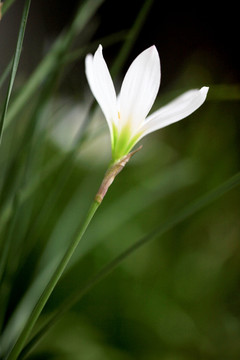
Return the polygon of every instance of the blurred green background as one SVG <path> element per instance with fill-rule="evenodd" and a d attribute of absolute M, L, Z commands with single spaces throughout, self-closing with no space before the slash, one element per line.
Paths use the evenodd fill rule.
<path fill-rule="evenodd" d="M 161 57 L 162 83 L 153 111 L 187 89 L 210 86 L 207 102 L 192 115 L 182 121 L 148 136 L 142 141 L 143 147 L 114 182 L 69 265 L 46 306 L 35 331 L 44 323 L 64 300 L 87 284 L 91 277 L 130 245 L 155 229 L 193 200 L 213 189 L 239 171 L 240 57 L 237 46 L 239 35 L 237 13 L 224 8 L 214 13 L 204 9 L 173 10 L 172 5 L 162 4 L 158 1 L 139 1 L 130 7 L 130 1 L 76 1 L 62 2 L 50 0 L 32 2 L 18 71 L 5 125 L 0 152 L 0 254 L 7 253 L 2 280 L 0 301 L 2 338 L 1 356 L 7 351 L 16 337 L 59 258 L 79 226 L 97 190 L 111 157 L 108 128 L 102 113 L 93 101 L 84 73 L 84 58 L 87 53 L 95 51 L 99 42 L 103 45 L 105 58 L 112 72 L 118 90 L 126 69 L 136 56 L 147 47 L 155 44 Z M 236 360 L 240 358 L 240 261 L 239 187 L 229 192 L 212 204 L 140 248 L 66 312 L 28 356 L 29 359 L 140 360 L 220 360 Z M 24 1 L 18 0 L 9 8 L 0 23 L 0 76 L 3 74 L 15 50 Z M 1 84 L 0 101 L 3 106 L 8 83 L 6 78 Z"/>

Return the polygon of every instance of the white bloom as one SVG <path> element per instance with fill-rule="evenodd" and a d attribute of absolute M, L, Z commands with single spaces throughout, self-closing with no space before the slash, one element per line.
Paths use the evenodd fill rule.
<path fill-rule="evenodd" d="M 147 116 L 154 102 L 160 86 L 160 59 L 156 47 L 152 46 L 141 53 L 133 62 L 129 68 L 124 78 L 121 88 L 119 96 L 117 97 L 110 73 L 102 54 L 102 47 L 100 44 L 94 55 L 88 54 L 85 61 L 86 69 L 86 75 L 92 92 L 100 106 L 106 118 L 110 131 L 111 136 L 112 152 L 113 161 L 116 161 L 128 153 L 141 138 L 150 133 L 180 120 L 188 116 L 202 105 L 206 98 L 209 87 L 204 87 L 188 91 L 150 115 L 151 116 Z"/>

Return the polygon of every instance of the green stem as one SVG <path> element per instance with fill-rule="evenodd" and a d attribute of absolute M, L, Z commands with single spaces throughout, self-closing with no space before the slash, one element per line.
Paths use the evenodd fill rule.
<path fill-rule="evenodd" d="M 16 360 L 18 357 L 32 329 L 45 305 L 47 301 L 54 289 L 69 261 L 79 243 L 92 219 L 94 215 L 100 204 L 98 201 L 94 201 L 91 206 L 86 218 L 78 234 L 72 243 L 71 243 L 61 261 L 52 276 L 48 284 L 44 290 L 36 305 L 31 314 L 26 324 L 17 341 L 11 351 L 9 355 L 5 359 L 12 360 Z"/>
<path fill-rule="evenodd" d="M 92 277 L 82 289 L 78 290 L 63 302 L 52 317 L 35 335 L 23 350 L 18 359 L 24 359 L 29 353 L 46 334 L 48 330 L 60 320 L 61 316 L 67 312 L 70 309 L 87 293 L 98 283 L 102 280 L 114 270 L 127 258 L 137 250 L 153 239 L 158 235 L 158 238 L 181 223 L 205 208 L 211 204 L 229 191 L 240 185 L 240 173 L 238 173 L 226 181 L 213 190 L 187 205 L 177 213 L 172 216 L 155 229 L 139 240 L 130 246 L 101 269 L 96 275 Z"/>
<path fill-rule="evenodd" d="M 111 185 L 115 178 L 134 154 L 142 148 L 140 146 L 139 148 L 121 158 L 108 169 L 104 177 L 101 185 L 83 224 L 77 235 L 69 246 L 61 261 L 57 267 L 50 280 L 44 290 L 31 314 L 26 323 L 20 335 L 12 349 L 9 354 L 6 358 L 6 360 L 16 360 L 21 352 L 30 333 L 46 303 L 49 298 L 62 274 L 75 250 L 88 227 L 95 213 L 102 201 L 110 185 Z"/>

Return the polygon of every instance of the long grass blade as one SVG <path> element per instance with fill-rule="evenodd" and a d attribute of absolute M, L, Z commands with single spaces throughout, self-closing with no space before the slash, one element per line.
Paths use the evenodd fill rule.
<path fill-rule="evenodd" d="M 33 349 L 53 326 L 57 323 L 66 312 L 70 309 L 87 293 L 97 284 L 113 271 L 125 260 L 133 253 L 144 245 L 158 237 L 158 238 L 195 214 L 210 205 L 231 190 L 240 185 L 240 173 L 238 173 L 226 181 L 213 190 L 186 206 L 176 214 L 171 217 L 166 221 L 148 234 L 133 244 L 100 270 L 94 277 L 92 277 L 82 289 L 78 290 L 67 298 L 48 322 L 40 329 L 26 346 L 20 354 L 19 359 L 24 359 Z"/>
<path fill-rule="evenodd" d="M 28 132 L 26 130 L 23 142 L 29 145 L 24 149 L 27 153 L 22 176 L 20 183 L 14 195 L 11 208 L 13 213 L 13 215 L 8 228 L 5 240 L 3 244 L 3 251 L 0 255 L 0 319 L 0 329 L 1 325 L 1 311 L 3 315 L 7 302 L 7 296 L 5 293 L 5 305 L 4 302 L 4 298 L 1 294 L 1 282 L 8 260 L 10 249 L 13 243 L 15 226 L 22 213 L 21 194 L 25 184 L 32 176 L 34 172 L 32 168 L 34 168 L 39 164 L 41 156 L 39 155 L 40 151 L 35 151 L 34 147 L 41 149 L 40 143 L 42 140 L 43 136 L 39 136 L 38 125 L 43 113 L 44 112 L 58 77 L 61 70 L 61 66 L 59 66 L 49 79 L 40 96 L 37 104 L 34 110 L 34 114 L 29 125 Z M 19 254 L 15 256 L 14 263 L 17 264 L 22 254 L 20 251 Z"/>
<path fill-rule="evenodd" d="M 16 360 L 18 357 L 33 327 L 46 303 L 61 276 L 71 257 L 76 248 L 79 243 L 92 219 L 100 204 L 98 201 L 94 201 L 91 206 L 84 222 L 75 238 L 68 248 L 50 280 L 49 281 L 44 290 L 24 327 L 20 335 L 12 349 L 7 357 L 8 360 Z"/>
<path fill-rule="evenodd" d="M 88 22 L 95 13 L 104 0 L 88 0 L 83 5 L 82 3 L 77 11 L 76 16 L 73 21 L 68 30 L 59 35 L 52 48 L 45 57 L 31 76 L 29 80 L 25 85 L 12 104 L 9 110 L 7 119 L 6 123 L 6 127 L 11 123 L 13 119 L 26 103 L 29 99 L 36 91 L 47 77 L 54 69 L 59 60 L 59 56 L 61 59 L 61 54 L 65 54 L 72 43 L 74 39 L 84 28 Z"/>
<path fill-rule="evenodd" d="M 7 93 L 6 99 L 4 105 L 3 112 L 1 116 L 0 123 L 0 143 L 1 143 L 4 124 L 8 108 L 10 97 L 12 92 L 13 86 L 17 71 L 21 53 L 24 37 L 27 21 L 31 0 L 27 0 L 25 3 L 21 21 L 19 32 L 16 49 L 13 61 L 10 80 Z"/>
<path fill-rule="evenodd" d="M 11 71 L 12 67 L 12 59 L 7 66 L 4 71 L 1 75 L 0 80 L 0 86 L 1 88 L 3 84 L 9 75 Z"/>
<path fill-rule="evenodd" d="M 13 4 L 16 0 L 7 0 L 5 1 L 4 1 L 4 5 L 2 4 L 3 5 L 2 8 L 2 16 L 5 15 L 5 14 Z M 1 1 L 2 2 L 3 4 L 3 1 Z"/>

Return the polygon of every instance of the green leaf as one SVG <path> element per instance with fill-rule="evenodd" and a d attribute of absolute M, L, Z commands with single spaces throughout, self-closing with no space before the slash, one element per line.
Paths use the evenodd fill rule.
<path fill-rule="evenodd" d="M 12 66 L 11 75 L 9 84 L 7 94 L 5 101 L 2 115 L 0 121 L 0 144 L 2 138 L 4 123 L 7 114 L 8 106 L 13 87 L 14 82 L 16 75 L 21 54 L 23 41 L 26 27 L 29 10 L 31 2 L 31 0 L 27 0 L 25 3 L 20 26 L 17 44 Z"/>
<path fill-rule="evenodd" d="M 25 85 L 22 90 L 17 96 L 14 100 L 9 111 L 5 127 L 9 126 L 13 119 L 31 97 L 35 93 L 42 83 L 47 77 L 54 69 L 59 63 L 59 59 L 63 54 L 67 53 L 67 51 L 75 37 L 82 31 L 88 22 L 95 13 L 104 0 L 88 0 L 77 9 L 76 15 L 72 23 L 68 29 L 59 35 L 52 48 L 44 58 L 40 64 L 31 76 L 29 80 Z"/>
<path fill-rule="evenodd" d="M 3 7 L 2 8 L 2 15 L 3 17 L 8 10 L 13 4 L 16 0 L 6 0 L 4 3 Z"/>
<path fill-rule="evenodd" d="M 213 190 L 187 205 L 181 210 L 155 229 L 129 247 L 119 255 L 100 270 L 95 276 L 90 279 L 84 287 L 71 294 L 58 308 L 54 315 L 47 322 L 36 334 L 26 346 L 18 358 L 23 359 L 36 345 L 66 312 L 76 304 L 87 293 L 97 284 L 109 275 L 113 271 L 124 261 L 137 250 L 157 237 L 158 238 L 195 214 L 208 206 L 225 194 L 236 187 L 240 185 L 240 173 L 238 173 L 226 181 Z"/>

